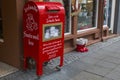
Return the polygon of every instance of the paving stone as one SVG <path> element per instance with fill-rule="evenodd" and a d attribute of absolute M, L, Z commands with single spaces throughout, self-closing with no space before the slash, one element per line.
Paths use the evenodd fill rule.
<path fill-rule="evenodd" d="M 112 63 L 119 64 L 120 64 L 120 58 L 113 57 L 108 55 L 107 57 L 102 60 L 107 61 Z"/>
<path fill-rule="evenodd" d="M 108 56 L 109 55 L 107 55 L 103 53 L 94 52 L 93 54 L 88 55 L 88 57 L 91 57 L 96 58 L 101 60 L 102 59 L 103 59 Z"/>
<path fill-rule="evenodd" d="M 112 80 L 114 79 L 106 78 L 105 77 L 101 80 Z"/>
<path fill-rule="evenodd" d="M 102 80 L 103 78 L 103 77 L 93 74 L 86 72 L 81 72 L 81 73 L 76 75 L 73 79 L 76 80 Z"/>
<path fill-rule="evenodd" d="M 73 67 L 78 65 L 76 65 L 72 66 L 71 64 L 66 66 L 65 66 L 63 70 L 62 69 L 62 73 L 66 75 L 70 78 L 71 78 L 80 73 L 82 70 L 75 67 Z"/>
<path fill-rule="evenodd" d="M 119 49 L 120 45 L 117 44 L 120 44 L 120 36 L 115 38 L 114 38 L 106 40 L 107 41 L 97 43 L 92 45 L 88 46 L 89 51 L 85 53 L 84 53 L 73 51 L 69 53 L 64 55 L 64 66 L 63 66 L 61 71 L 56 71 L 55 72 L 54 67 L 59 64 L 60 59 L 59 57 L 52 60 L 50 62 L 45 68 L 44 66 L 44 72 L 40 79 L 38 80 L 120 80 L 120 54 Z M 29 70 L 26 72 L 19 71 L 13 74 L 11 74 L 7 76 L 0 78 L 0 80 L 34 80 L 38 77 L 36 75 L 36 71 L 34 68 L 33 70 Z"/>
<path fill-rule="evenodd" d="M 111 69 L 98 66 L 89 66 L 89 68 L 85 70 L 88 72 L 93 73 L 99 75 L 104 76 L 110 72 L 111 72 Z"/>
<path fill-rule="evenodd" d="M 97 63 L 100 59 L 91 57 L 89 56 L 85 57 L 84 57 L 80 59 L 82 61 L 86 63 L 91 64 L 93 65 Z"/>
<path fill-rule="evenodd" d="M 118 66 L 113 70 L 115 71 L 119 71 L 120 73 L 120 65 Z"/>
<path fill-rule="evenodd" d="M 23 72 L 19 71 L 17 72 L 16 72 L 10 75 L 3 77 L 3 79 L 8 80 L 12 80 L 17 79 L 15 77 L 25 74 Z M 0 80 L 1 80 L 1 79 L 0 78 Z"/>
<path fill-rule="evenodd" d="M 112 50 L 119 51 L 119 47 L 117 45 L 116 47 L 117 44 L 111 46 L 107 46 L 106 48 L 103 49 L 110 51 L 114 51 Z"/>
<path fill-rule="evenodd" d="M 108 55 L 112 57 L 115 57 L 120 59 L 120 52 L 112 51 L 114 52 L 109 53 Z"/>
<path fill-rule="evenodd" d="M 107 48 L 103 49 L 104 52 L 105 50 L 107 55 L 120 58 L 120 53 L 119 48 L 113 49 L 114 48 L 105 49 Z"/>
<path fill-rule="evenodd" d="M 102 48 L 102 49 L 97 50 L 95 53 L 101 55 L 99 54 L 106 56 L 108 56 L 111 52 Z"/>
<path fill-rule="evenodd" d="M 114 63 L 109 62 L 101 60 L 101 61 L 95 64 L 95 65 L 107 68 L 113 69 L 117 67 L 118 65 Z"/>
<path fill-rule="evenodd" d="M 87 70 L 85 69 L 89 68 L 90 64 L 85 63 L 80 60 L 76 61 L 75 62 L 70 64 L 70 66 L 76 69 L 81 71 L 82 70 Z"/>
<path fill-rule="evenodd" d="M 62 72 L 64 71 L 59 71 L 61 72 L 56 72 L 52 74 L 42 77 L 41 78 L 40 80 L 70 80 L 70 79 L 67 75 Z"/>
<path fill-rule="evenodd" d="M 112 70 L 114 71 L 112 71 L 107 75 L 105 76 L 107 77 L 114 80 L 120 80 L 120 72 L 118 71 Z"/>

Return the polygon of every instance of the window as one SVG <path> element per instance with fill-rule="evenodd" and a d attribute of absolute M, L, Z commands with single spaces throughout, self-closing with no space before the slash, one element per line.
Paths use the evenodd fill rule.
<path fill-rule="evenodd" d="M 104 25 L 106 25 L 110 27 L 111 16 L 111 12 L 112 8 L 111 10 L 112 4 L 112 0 L 103 0 L 105 1 L 104 4 Z"/>
<path fill-rule="evenodd" d="M 77 29 L 78 31 L 86 29 L 93 28 L 96 26 L 96 20 L 97 6 L 96 7 L 97 3 L 97 0 L 75 0 L 79 2 L 75 2 L 78 4 L 76 4 L 77 8 L 76 6 L 76 11 L 80 11 L 78 13 L 78 24 Z"/>
<path fill-rule="evenodd" d="M 71 11 L 71 0 L 45 0 L 48 1 L 54 2 L 58 2 L 62 3 L 65 9 L 65 27 L 64 30 L 65 28 L 64 33 L 66 34 L 70 34 L 71 32 L 71 15 L 70 17 Z"/>
<path fill-rule="evenodd" d="M 69 33 L 70 35 L 71 31 L 71 14 L 70 16 L 71 12 L 71 0 L 63 0 L 64 7 L 65 9 L 65 14 L 66 12 L 65 16 L 66 14 L 65 19 L 65 33 Z"/>
<path fill-rule="evenodd" d="M 114 20 L 115 10 L 116 0 L 104 0 L 104 24 L 102 25 L 107 26 L 108 26 L 110 31 L 113 32 L 113 31 L 114 27 L 113 29 L 114 25 Z"/>

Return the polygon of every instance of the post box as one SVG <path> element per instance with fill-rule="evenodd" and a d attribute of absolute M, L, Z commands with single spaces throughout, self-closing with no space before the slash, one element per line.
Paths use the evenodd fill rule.
<path fill-rule="evenodd" d="M 24 69 L 27 69 L 28 67 L 27 60 L 28 58 L 32 58 L 36 63 L 36 73 L 38 76 L 42 75 L 43 71 L 42 72 L 43 67 L 43 63 L 48 61 L 57 57 L 60 57 L 60 62 L 59 66 L 61 67 L 63 64 L 63 58 L 64 40 L 64 27 L 65 13 L 64 8 L 61 3 L 55 2 L 33 2 L 29 1 L 31 2 L 26 3 L 23 10 L 23 36 L 24 54 Z"/>

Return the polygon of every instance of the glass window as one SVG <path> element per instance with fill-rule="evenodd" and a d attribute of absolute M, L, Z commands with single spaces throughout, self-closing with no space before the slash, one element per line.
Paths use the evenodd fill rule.
<path fill-rule="evenodd" d="M 115 13 L 116 1 L 117 0 L 104 0 L 104 22 L 103 26 L 105 27 L 105 26 L 109 27 L 109 32 L 113 33 L 114 27 L 114 20 L 115 16 L 114 18 Z"/>
<path fill-rule="evenodd" d="M 105 1 L 104 4 L 104 25 L 106 25 L 110 27 L 111 16 L 112 4 L 112 0 L 103 0 Z"/>
<path fill-rule="evenodd" d="M 65 20 L 65 33 L 71 33 L 71 24 L 72 26 L 71 21 L 71 14 L 70 16 L 71 12 L 71 0 L 63 0 L 63 2 L 65 10 L 65 15 L 66 13 Z"/>
<path fill-rule="evenodd" d="M 66 14 L 65 19 L 65 28 L 64 33 L 69 33 L 70 35 L 71 31 L 71 18 L 70 13 L 71 15 L 71 0 L 47 0 L 45 1 L 57 2 L 61 2 L 63 5 L 65 9 L 65 16 Z"/>
<path fill-rule="evenodd" d="M 77 3 L 75 8 L 74 9 L 75 11 L 79 11 L 78 16 L 78 25 L 77 30 L 82 30 L 95 27 L 96 25 L 96 18 L 97 6 L 96 6 L 97 4 L 97 0 L 75 0 L 79 2 L 75 2 Z"/>

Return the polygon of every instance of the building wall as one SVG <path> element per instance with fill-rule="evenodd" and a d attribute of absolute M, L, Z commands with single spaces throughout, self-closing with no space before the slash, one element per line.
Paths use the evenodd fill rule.
<path fill-rule="evenodd" d="M 16 1 L 14 0 L 2 0 L 2 10 L 3 26 L 3 31 L 4 43 L 2 43 L 2 45 L 0 47 L 0 61 L 2 61 L 14 66 L 19 67 L 20 67 L 20 51 L 21 53 L 20 48 L 20 43 L 21 45 L 20 40 L 20 36 L 18 23 L 19 23 L 17 19 L 17 10 Z"/>
<path fill-rule="evenodd" d="M 20 68 L 22 67 L 23 57 L 23 52 L 22 37 L 22 21 L 23 7 L 26 1 L 27 2 L 28 0 L 23 1 L 25 0 L 0 0 L 0 2 L 2 5 L 1 4 L 2 8 L 2 12 L 3 26 L 3 37 L 4 43 L 1 44 L 0 42 L 0 61 L 2 61 L 16 67 Z M 31 1 L 35 1 L 35 0 L 31 0 Z M 40 1 L 41 1 L 43 0 L 39 0 Z M 37 1 L 38 1 L 38 0 L 36 0 Z"/>
<path fill-rule="evenodd" d="M 25 1 L 27 2 L 28 0 L 21 0 L 23 1 L 19 0 L 2 0 L 2 8 L 3 24 L 3 33 L 4 41 L 5 41 L 0 48 L 0 61 L 3 61 L 9 64 L 17 67 L 20 68 L 23 61 L 23 53 L 22 36 L 22 15 L 23 7 L 25 3 Z M 73 16 L 72 19 L 73 20 L 72 23 L 72 34 L 66 35 L 65 36 L 64 52 L 66 53 L 71 51 L 75 49 L 76 47 L 76 39 L 81 37 L 88 38 L 89 40 L 89 41 L 88 45 L 102 40 L 102 37 L 106 37 L 107 35 L 107 30 L 109 29 L 105 28 L 103 30 L 103 17 L 99 16 L 99 15 L 103 15 L 103 0 L 99 0 L 98 20 L 97 28 L 90 30 L 85 31 L 81 33 L 77 33 L 77 27 L 76 29 L 77 21 L 77 16 Z M 40 0 L 35 0 L 38 1 L 42 1 Z"/>

